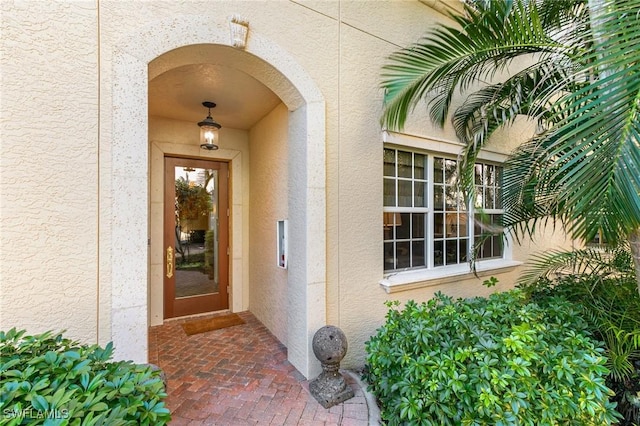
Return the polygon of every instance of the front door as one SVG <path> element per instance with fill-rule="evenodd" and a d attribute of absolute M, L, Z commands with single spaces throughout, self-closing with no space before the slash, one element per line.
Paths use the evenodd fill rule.
<path fill-rule="evenodd" d="M 229 249 L 228 170 L 228 163 L 215 161 L 169 157 L 165 157 L 164 270 L 164 319 L 227 309 L 229 305 L 228 294 Z"/>

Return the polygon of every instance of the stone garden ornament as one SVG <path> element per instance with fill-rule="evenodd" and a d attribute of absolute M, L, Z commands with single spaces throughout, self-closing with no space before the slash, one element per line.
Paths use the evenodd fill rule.
<path fill-rule="evenodd" d="M 329 408 L 345 401 L 353 397 L 355 392 L 347 385 L 343 376 L 339 371 L 340 362 L 346 354 L 347 350 L 347 342 L 345 334 L 337 327 L 328 325 L 319 329 L 315 334 L 313 338 L 312 345 L 313 351 L 317 359 L 321 362 L 322 372 L 318 377 L 309 383 L 309 388 L 310 392 L 319 403 L 325 408 Z"/>

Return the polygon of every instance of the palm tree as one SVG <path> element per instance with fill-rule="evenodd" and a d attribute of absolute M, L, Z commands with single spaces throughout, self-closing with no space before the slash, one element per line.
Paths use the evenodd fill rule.
<path fill-rule="evenodd" d="M 440 24 L 415 44 L 392 54 L 383 69 L 382 86 L 385 90 L 385 107 L 381 123 L 390 130 L 402 130 L 408 116 L 418 104 L 425 101 L 431 121 L 443 127 L 449 115 L 454 94 L 458 91 L 468 95 L 451 116 L 458 139 L 465 143 L 460 162 L 460 183 L 467 194 L 473 194 L 473 166 L 478 154 L 495 130 L 524 115 L 536 120 L 538 130 L 505 163 L 504 223 L 517 237 L 534 234 L 536 227 L 550 219 L 560 219 L 572 237 L 589 241 L 599 232 L 612 244 L 628 240 L 633 255 L 638 287 L 640 292 L 640 82 L 640 0 L 474 0 L 465 4 L 463 14 L 450 17 L 455 25 Z M 525 58 L 530 65 L 499 79 L 518 58 Z M 482 88 L 472 91 L 471 86 L 486 81 Z"/>

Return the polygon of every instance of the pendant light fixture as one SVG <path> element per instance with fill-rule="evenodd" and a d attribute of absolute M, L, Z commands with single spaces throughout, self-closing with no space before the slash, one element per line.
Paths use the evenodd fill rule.
<path fill-rule="evenodd" d="M 212 119 L 210 111 L 217 105 L 214 102 L 206 101 L 201 104 L 209 110 L 207 117 L 202 121 L 197 123 L 200 128 L 200 139 L 201 143 L 200 148 L 208 150 L 216 150 L 219 148 L 217 144 L 218 140 L 218 131 L 221 127 L 221 125 Z"/>

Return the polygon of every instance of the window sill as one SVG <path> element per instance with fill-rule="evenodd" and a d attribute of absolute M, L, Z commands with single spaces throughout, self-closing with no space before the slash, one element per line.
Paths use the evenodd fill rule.
<path fill-rule="evenodd" d="M 476 264 L 476 275 L 470 268 L 468 264 L 464 264 L 448 267 L 444 267 L 428 270 L 424 269 L 391 273 L 379 282 L 382 288 L 388 293 L 393 293 L 454 282 L 468 278 L 488 276 L 500 273 L 510 272 L 519 266 L 523 264 L 523 262 L 511 260 L 498 259 L 482 261 Z"/>

